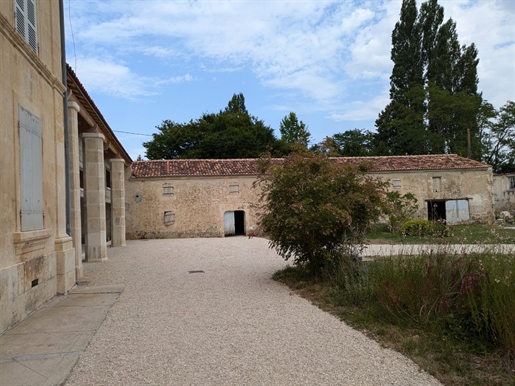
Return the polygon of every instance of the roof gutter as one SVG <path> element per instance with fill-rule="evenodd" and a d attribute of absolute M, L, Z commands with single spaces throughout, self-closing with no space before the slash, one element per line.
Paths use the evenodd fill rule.
<path fill-rule="evenodd" d="M 66 232 L 70 237 L 71 233 L 71 219 L 70 174 L 70 160 L 69 137 L 68 116 L 67 79 L 66 60 L 65 37 L 64 14 L 64 7 L 63 0 L 59 0 L 60 21 L 61 43 L 61 47 L 62 81 L 66 89 L 63 94 L 63 101 L 64 133 L 65 166 L 65 168 L 66 214 Z"/>

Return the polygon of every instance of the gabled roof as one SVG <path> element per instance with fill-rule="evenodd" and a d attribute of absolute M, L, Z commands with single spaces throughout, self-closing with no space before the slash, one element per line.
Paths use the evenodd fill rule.
<path fill-rule="evenodd" d="M 174 159 L 169 160 L 135 161 L 132 165 L 132 176 L 136 178 L 170 177 L 193 176 L 254 176 L 258 174 L 258 159 Z M 372 172 L 407 171 L 430 170 L 475 169 L 487 169 L 490 165 L 455 155 L 417 155 L 413 156 L 354 157 L 334 157 L 335 162 L 357 165 L 364 162 L 372 162 Z M 281 159 L 274 159 L 275 162 L 281 162 Z"/>
<path fill-rule="evenodd" d="M 67 88 L 72 91 L 74 95 L 80 103 L 86 110 L 98 126 L 101 132 L 105 135 L 107 139 L 118 151 L 125 161 L 127 165 L 131 164 L 132 160 L 108 124 L 98 108 L 86 90 L 69 64 L 67 64 Z"/>

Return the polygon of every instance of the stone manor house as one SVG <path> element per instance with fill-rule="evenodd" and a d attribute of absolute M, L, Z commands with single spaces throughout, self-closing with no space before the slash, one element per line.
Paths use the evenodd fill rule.
<path fill-rule="evenodd" d="M 212 160 L 173 160 L 133 162 L 120 143 L 74 72 L 65 62 L 62 20 L 63 1 L 3 0 L 0 4 L 0 150 L 0 334 L 57 294 L 65 294 L 83 278 L 83 261 L 102 261 L 107 259 L 107 247 L 123 247 L 127 239 L 177 237 L 219 237 L 256 232 L 258 189 L 254 184 L 257 176 L 257 161 L 252 159 Z M 391 182 L 391 189 L 415 194 L 419 202 L 418 218 L 444 218 L 450 223 L 465 221 L 491 221 L 494 214 L 494 179 L 491 166 L 453 155 L 425 155 L 394 157 L 368 157 L 373 165 L 372 174 Z M 496 205 L 506 197 L 512 200 L 515 185 L 510 176 L 505 176 L 496 186 Z M 338 158 L 335 162 L 362 162 L 364 158 Z"/>
<path fill-rule="evenodd" d="M 62 20 L 62 1 L 0 0 L 0 125 L 0 198 L 0 333 L 12 326 L 54 296 L 68 292 L 83 276 L 82 261 L 101 261 L 107 258 L 106 246 L 125 246 L 125 175 L 132 161 L 71 69 L 65 65 Z"/>

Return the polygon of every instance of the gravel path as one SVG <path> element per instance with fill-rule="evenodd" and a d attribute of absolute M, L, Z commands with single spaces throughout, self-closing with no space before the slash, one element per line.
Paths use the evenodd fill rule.
<path fill-rule="evenodd" d="M 90 285 L 125 284 L 125 289 L 75 367 L 66 385 L 360 385 L 440 385 L 438 381 L 418 369 L 414 363 L 396 352 L 386 349 L 305 300 L 291 293 L 287 287 L 270 279 L 271 273 L 285 266 L 285 262 L 267 247 L 267 239 L 235 237 L 234 238 L 151 240 L 128 241 L 127 247 L 108 249 L 109 260 L 103 263 L 87 263 L 84 269 Z M 188 273 L 200 270 L 205 273 Z"/>

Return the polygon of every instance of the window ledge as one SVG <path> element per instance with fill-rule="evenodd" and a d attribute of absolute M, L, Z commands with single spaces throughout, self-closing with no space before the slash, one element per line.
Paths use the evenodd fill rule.
<path fill-rule="evenodd" d="M 45 229 L 41 230 L 24 232 L 17 232 L 13 233 L 13 241 L 16 255 L 20 255 L 42 249 L 44 249 L 47 241 L 52 235 L 52 229 Z"/>

